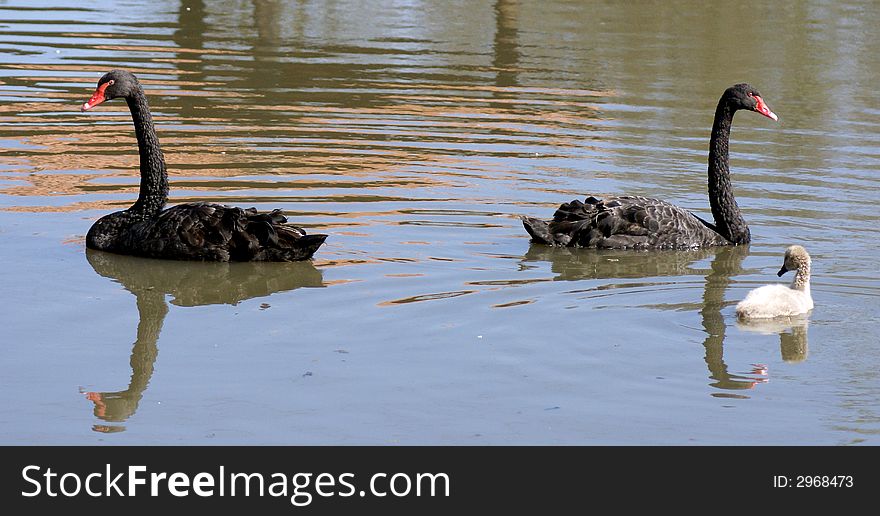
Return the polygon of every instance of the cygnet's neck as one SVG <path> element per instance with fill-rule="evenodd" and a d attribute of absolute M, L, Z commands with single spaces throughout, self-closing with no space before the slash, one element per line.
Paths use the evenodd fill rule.
<path fill-rule="evenodd" d="M 809 295 L 810 291 L 810 273 L 811 264 L 809 260 L 799 263 L 799 265 L 796 274 L 792 282 L 791 287 L 792 289 L 802 291 Z"/>

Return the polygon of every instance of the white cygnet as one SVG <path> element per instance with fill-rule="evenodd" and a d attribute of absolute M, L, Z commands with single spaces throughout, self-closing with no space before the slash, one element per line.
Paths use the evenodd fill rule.
<path fill-rule="evenodd" d="M 741 320 L 793 316 L 806 313 L 812 309 L 814 304 L 810 294 L 810 275 L 811 259 L 805 248 L 797 244 L 786 249 L 783 266 L 778 273 L 780 277 L 788 271 L 796 271 L 794 279 L 790 286 L 778 284 L 762 286 L 749 292 L 747 296 L 736 307 L 736 315 Z"/>

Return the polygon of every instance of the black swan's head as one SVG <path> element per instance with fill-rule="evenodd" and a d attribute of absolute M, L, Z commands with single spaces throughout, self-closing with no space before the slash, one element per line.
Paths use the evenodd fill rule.
<path fill-rule="evenodd" d="M 765 103 L 758 91 L 748 84 L 744 83 L 740 83 L 728 88 L 723 95 L 722 100 L 735 109 L 733 110 L 744 109 L 754 111 L 762 115 L 777 121 L 779 116 L 773 113 Z"/>
<path fill-rule="evenodd" d="M 86 111 L 99 104 L 117 97 L 128 97 L 133 95 L 140 87 L 138 80 L 132 73 L 124 70 L 115 69 L 105 74 L 98 82 L 95 92 L 89 100 L 83 104 L 81 110 Z"/>

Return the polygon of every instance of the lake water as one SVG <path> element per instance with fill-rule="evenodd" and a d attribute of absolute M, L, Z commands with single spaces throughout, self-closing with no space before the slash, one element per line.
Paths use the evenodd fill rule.
<path fill-rule="evenodd" d="M 4 400 L 0 407 L 1 444 L 880 444 L 880 126 L 876 87 L 880 80 L 880 10 L 870 1 L 697 2 L 333 1 L 324 2 L 214 1 L 91 2 L 0 0 L 0 347 Z M 138 74 L 150 100 L 171 177 L 171 203 L 201 200 L 285 211 L 294 222 L 330 236 L 311 262 L 287 264 L 211 264 L 167 262 L 85 251 L 84 236 L 95 218 L 131 205 L 138 192 L 136 145 L 126 105 L 118 100 L 80 114 L 102 73 L 121 67 Z M 558 203 L 591 195 L 630 193 L 660 197 L 707 217 L 706 155 L 714 108 L 725 87 L 744 80 L 755 86 L 780 118 L 779 124 L 750 112 L 737 115 L 731 139 L 732 183 L 753 235 L 751 246 L 686 252 L 603 252 L 531 246 L 517 216 L 550 216 Z M 814 311 L 804 321 L 759 327 L 737 325 L 733 306 L 757 285 L 776 282 L 785 246 L 803 244 L 812 254 Z"/>

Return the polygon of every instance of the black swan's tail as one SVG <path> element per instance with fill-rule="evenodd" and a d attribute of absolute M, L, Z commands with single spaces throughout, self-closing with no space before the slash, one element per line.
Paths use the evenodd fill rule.
<path fill-rule="evenodd" d="M 549 223 L 543 220 L 525 216 L 521 216 L 521 220 L 526 230 L 531 236 L 533 242 L 551 245 L 555 243 L 549 228 Z"/>
<path fill-rule="evenodd" d="M 231 225 L 239 231 L 233 231 L 230 259 L 241 261 L 297 261 L 310 259 L 328 236 L 323 234 L 308 235 L 304 229 L 289 223 L 280 210 L 274 210 L 268 213 L 258 212 L 252 208 L 243 210 L 235 208 L 227 208 L 229 216 L 237 220 Z"/>
<path fill-rule="evenodd" d="M 265 260 L 272 261 L 297 261 L 310 259 L 318 249 L 324 242 L 327 237 L 325 234 L 316 234 L 312 235 L 303 235 L 297 238 L 294 244 L 288 247 L 270 248 L 266 250 L 267 255 Z"/>

